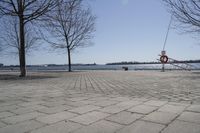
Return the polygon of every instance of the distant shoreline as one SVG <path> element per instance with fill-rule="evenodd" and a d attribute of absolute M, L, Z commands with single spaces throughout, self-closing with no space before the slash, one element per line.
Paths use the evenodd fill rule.
<path fill-rule="evenodd" d="M 124 66 L 125 67 L 129 70 L 161 70 L 163 65 L 157 62 L 145 62 L 145 64 L 141 63 L 143 62 L 137 62 L 139 63 L 129 64 L 131 63 L 111 64 L 107 65 L 89 64 L 80 64 L 72 65 L 72 70 L 76 71 L 87 70 L 124 70 Z M 48 64 L 50 65 L 27 65 L 27 70 L 30 71 L 67 71 L 68 69 L 68 65 L 64 64 L 65 65 Z M 166 70 L 179 70 L 183 69 L 196 70 L 200 70 L 200 63 L 193 62 L 191 63 L 185 64 L 177 63 L 172 65 L 170 64 L 166 64 L 165 67 Z M 2 66 L 4 67 L 0 67 L 0 71 L 4 70 L 11 71 L 20 71 L 19 66 Z"/>
<path fill-rule="evenodd" d="M 116 62 L 114 63 L 107 63 L 104 65 L 138 65 L 153 64 L 163 64 L 160 62 Z M 188 60 L 184 61 L 172 61 L 165 64 L 176 63 L 181 63 L 179 64 L 184 63 L 200 63 L 200 60 Z"/>

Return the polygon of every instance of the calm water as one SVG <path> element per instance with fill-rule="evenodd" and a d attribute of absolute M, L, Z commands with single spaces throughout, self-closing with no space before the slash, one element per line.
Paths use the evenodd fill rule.
<path fill-rule="evenodd" d="M 141 65 L 99 65 L 83 66 L 72 66 L 72 69 L 75 70 L 122 70 L 122 67 L 128 67 L 129 70 L 157 70 L 161 69 L 162 65 L 158 64 L 145 64 Z M 68 68 L 68 66 L 47 66 L 49 67 L 41 66 L 37 66 L 32 67 L 27 67 L 27 69 L 32 71 L 36 71 L 55 70 L 61 71 L 63 70 L 67 70 Z M 188 66 L 188 68 L 196 70 L 200 70 L 200 63 L 191 63 L 189 68 Z M 0 70 L 19 70 L 19 68 L 17 67 L 1 67 Z M 167 64 L 166 66 L 165 64 L 166 69 L 180 69 L 180 68 Z M 183 67 L 187 67 L 186 65 L 182 64 L 180 65 Z"/>

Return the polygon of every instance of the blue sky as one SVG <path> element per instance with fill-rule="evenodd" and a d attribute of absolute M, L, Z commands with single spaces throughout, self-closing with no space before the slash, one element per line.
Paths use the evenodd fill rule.
<path fill-rule="evenodd" d="M 162 49 L 167 28 L 170 20 L 170 16 L 161 0 L 91 0 L 90 2 L 93 13 L 97 16 L 95 38 L 93 39 L 94 45 L 90 47 L 78 49 L 72 54 L 72 63 L 93 63 L 102 64 L 111 62 L 130 61 L 156 61 L 158 55 Z M 181 34 L 176 30 L 172 29 L 169 34 L 169 36 L 166 47 L 167 54 L 168 56 L 179 60 L 188 59 L 200 59 L 200 51 L 199 53 L 200 46 L 198 40 L 191 35 Z M 67 54 L 63 52 L 55 53 L 57 52 L 49 52 L 46 50 L 38 50 L 31 53 L 27 58 L 27 64 L 46 64 L 50 63 L 59 64 L 67 64 Z M 7 64 L 18 64 L 18 57 L 12 57 L 5 56 L 0 58 L 0 62 Z"/>

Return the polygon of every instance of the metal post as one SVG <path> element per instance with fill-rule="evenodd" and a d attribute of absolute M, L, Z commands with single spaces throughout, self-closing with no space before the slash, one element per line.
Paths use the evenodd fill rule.
<path fill-rule="evenodd" d="M 165 64 L 163 62 L 162 67 L 162 68 L 161 72 L 165 72 Z"/>
<path fill-rule="evenodd" d="M 162 68 L 161 72 L 165 72 L 165 63 L 162 63 Z M 161 56 L 162 56 L 166 55 L 166 51 L 164 50 L 162 51 L 161 52 Z"/>

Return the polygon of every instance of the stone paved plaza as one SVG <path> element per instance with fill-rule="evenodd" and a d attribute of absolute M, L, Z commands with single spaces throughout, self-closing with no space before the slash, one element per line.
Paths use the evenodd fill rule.
<path fill-rule="evenodd" d="M 200 72 L 169 71 L 164 73 L 157 71 L 130 71 L 126 72 L 122 71 L 86 71 L 84 72 L 58 72 L 32 73 L 25 79 L 16 78 L 16 73 L 1 72 L 0 77 L 0 133 L 200 133 Z"/>

